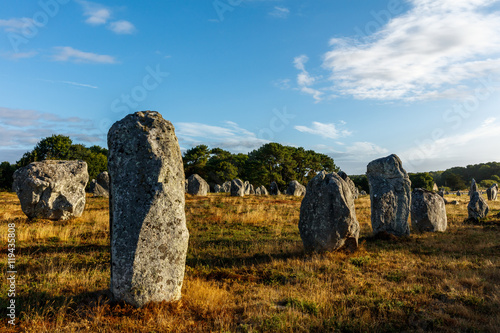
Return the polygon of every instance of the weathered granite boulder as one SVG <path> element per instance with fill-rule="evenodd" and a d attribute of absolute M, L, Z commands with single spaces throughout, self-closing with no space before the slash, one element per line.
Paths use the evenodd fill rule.
<path fill-rule="evenodd" d="M 110 204 L 111 279 L 110 288 L 115 299 L 127 302 L 137 307 L 141 307 L 150 302 L 171 301 L 180 299 L 184 275 L 189 234 L 186 226 L 185 211 L 185 178 L 181 153 L 173 125 L 168 121 L 163 119 L 160 113 L 151 111 L 145 111 L 130 114 L 112 126 L 108 134 L 108 169 L 111 181 Z"/>
<path fill-rule="evenodd" d="M 85 188 L 89 179 L 86 162 L 77 161 L 44 160 L 46 161 L 34 162 L 24 167 L 17 169 L 13 176 L 13 189 L 16 193 L 20 201 L 22 210 L 30 219 L 35 218 L 39 218 L 55 220 L 65 220 L 71 217 L 77 217 L 81 216 L 84 210 L 86 200 L 85 193 Z"/>
<path fill-rule="evenodd" d="M 270 185 L 269 188 L 269 194 L 272 195 L 281 195 L 281 193 L 277 184 L 274 180 Z"/>
<path fill-rule="evenodd" d="M 269 195 L 269 194 L 266 188 L 264 188 L 266 187 L 262 185 L 260 186 L 255 190 L 255 194 L 258 195 Z"/>
<path fill-rule="evenodd" d="M 351 191 L 352 195 L 354 199 L 358 199 L 359 196 L 359 192 L 353 181 L 351 180 L 345 172 L 341 171 L 338 174 L 348 185 Z"/>
<path fill-rule="evenodd" d="M 200 196 L 205 196 L 210 192 L 210 188 L 208 183 L 201 177 L 197 174 L 192 174 L 187 180 L 188 187 L 187 192 L 188 194 Z"/>
<path fill-rule="evenodd" d="M 90 188 L 90 192 L 92 193 L 94 197 L 109 197 L 109 175 L 107 171 L 103 171 L 105 172 L 100 173 L 92 184 Z"/>
<path fill-rule="evenodd" d="M 493 184 L 492 186 L 487 189 L 487 196 L 488 200 L 492 201 L 496 201 L 497 200 L 498 190 L 498 186 L 497 184 Z"/>
<path fill-rule="evenodd" d="M 247 181 L 245 181 L 244 184 L 244 194 L 247 195 L 251 195 L 255 194 L 254 186 Z"/>
<path fill-rule="evenodd" d="M 304 196 L 306 193 L 306 187 L 299 183 L 298 181 L 294 180 L 290 182 L 286 192 L 287 195 L 297 196 Z"/>
<path fill-rule="evenodd" d="M 447 218 L 445 205 L 445 201 L 439 194 L 418 188 L 412 192 L 411 201 L 412 202 L 411 209 L 411 222 L 413 230 L 420 232 L 444 232 L 447 227 Z"/>
<path fill-rule="evenodd" d="M 405 236 L 410 234 L 408 220 L 410 212 L 411 194 L 411 182 L 407 173 L 402 167 L 402 163 L 398 156 L 393 154 L 387 157 L 378 159 L 369 163 L 367 167 L 367 174 L 369 182 L 371 205 L 371 219 L 373 232 L 377 234 L 381 232 L 386 232 L 398 236 Z"/>
<path fill-rule="evenodd" d="M 231 189 L 231 181 L 227 181 L 225 182 L 224 182 L 222 186 L 223 188 L 223 192 L 228 193 L 230 193 Z"/>
<path fill-rule="evenodd" d="M 468 207 L 468 219 L 470 220 L 477 221 L 486 217 L 489 211 L 489 209 L 488 205 L 486 201 L 481 195 L 480 193 L 476 191 L 472 195 L 469 202 Z"/>
<path fill-rule="evenodd" d="M 306 251 L 318 251 L 318 252 L 335 250 L 344 246 L 353 252 L 357 248 L 360 228 L 356 218 L 354 200 L 349 186 L 340 176 L 335 173 L 326 174 L 323 170 L 308 183 L 305 196 L 302 201 L 300 210 L 299 231 Z"/>
<path fill-rule="evenodd" d="M 233 179 L 231 183 L 231 188 L 230 190 L 231 196 L 238 196 L 243 197 L 245 194 L 245 187 L 243 181 L 239 179 Z"/>

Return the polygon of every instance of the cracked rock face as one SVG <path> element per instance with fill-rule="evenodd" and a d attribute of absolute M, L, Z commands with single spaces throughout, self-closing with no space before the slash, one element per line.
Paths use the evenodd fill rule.
<path fill-rule="evenodd" d="M 110 288 L 115 299 L 127 302 L 137 307 L 141 307 L 150 302 L 171 301 L 180 299 L 184 273 L 189 234 L 186 225 L 184 208 L 185 202 L 185 180 L 181 153 L 173 125 L 168 121 L 164 120 L 158 112 L 145 111 L 131 114 L 113 125 L 108 134 L 108 145 L 109 149 L 108 168 L 110 179 L 110 224 L 111 246 L 111 277 Z"/>
<path fill-rule="evenodd" d="M 422 232 L 444 232 L 447 227 L 447 219 L 445 201 L 440 195 L 423 189 L 417 188 L 412 193 L 411 220 L 412 226 L 415 231 Z"/>
<path fill-rule="evenodd" d="M 30 218 L 41 218 L 55 220 L 65 220 L 71 217 L 78 217 L 82 215 L 85 205 L 85 187 L 89 179 L 86 162 L 78 161 L 44 160 L 46 161 L 34 162 L 17 170 L 14 174 L 13 188 L 19 198 L 23 212 Z"/>
<path fill-rule="evenodd" d="M 411 194 L 411 183 L 408 175 L 402 166 L 402 163 L 398 156 L 393 154 L 387 157 L 378 159 L 369 163 L 367 167 L 367 174 L 369 182 L 371 205 L 371 221 L 374 234 L 385 232 L 398 236 L 406 236 L 410 234 L 408 220 L 410 212 Z"/>
<path fill-rule="evenodd" d="M 323 170 L 308 183 L 304 199 L 302 201 L 300 210 L 299 231 L 306 251 L 317 251 L 319 252 L 335 250 L 345 246 L 353 252 L 357 247 L 360 228 L 356 218 L 354 202 L 349 185 L 339 176 L 335 173 L 326 174 Z"/>

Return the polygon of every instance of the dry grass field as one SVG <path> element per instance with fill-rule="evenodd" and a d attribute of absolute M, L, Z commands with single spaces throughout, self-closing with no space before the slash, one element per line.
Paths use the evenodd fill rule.
<path fill-rule="evenodd" d="M 213 194 L 206 197 L 186 197 L 186 211 L 190 238 L 182 300 L 174 303 L 153 304 L 142 309 L 110 302 L 108 293 L 109 273 L 108 203 L 106 199 L 88 198 L 86 210 L 81 218 L 60 222 L 44 220 L 28 221 L 22 212 L 14 193 L 0 193 L 1 276 L 0 305 L 1 309 L 0 331 L 9 332 L 316 332 L 500 332 L 500 219 L 493 217 L 500 211 L 500 202 L 490 203 L 490 218 L 479 225 L 465 224 L 467 197 L 448 196 L 461 201 L 459 206 L 448 206 L 448 231 L 444 233 L 413 234 L 409 237 L 391 241 L 376 239 L 371 236 L 369 196 L 356 200 L 357 217 L 362 227 L 359 249 L 354 253 L 304 254 L 298 230 L 300 198 L 281 196 L 235 198 Z M 17 325 L 14 330 L 8 325 L 5 310 L 7 306 L 7 225 L 15 221 L 17 232 Z"/>

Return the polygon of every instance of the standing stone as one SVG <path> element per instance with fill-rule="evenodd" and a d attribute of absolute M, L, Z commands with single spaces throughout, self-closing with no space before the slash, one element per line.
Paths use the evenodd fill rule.
<path fill-rule="evenodd" d="M 360 195 L 364 195 L 363 196 L 367 195 L 366 191 L 362 190 L 360 193 Z"/>
<path fill-rule="evenodd" d="M 468 218 L 469 220 L 478 221 L 486 217 L 489 211 L 489 208 L 487 203 L 485 199 L 481 196 L 479 192 L 475 191 L 472 195 L 469 202 L 468 207 Z"/>
<path fill-rule="evenodd" d="M 238 196 L 243 197 L 245 194 L 245 189 L 243 181 L 239 179 L 235 179 L 231 182 L 231 186 L 230 193 L 231 191 L 231 196 Z"/>
<path fill-rule="evenodd" d="M 81 216 L 84 210 L 86 200 L 85 193 L 85 188 L 89 179 L 86 162 L 78 161 L 44 160 L 46 161 L 34 162 L 24 167 L 17 169 L 13 176 L 13 189 L 16 193 L 20 201 L 22 210 L 30 219 L 37 218 L 56 220 L 66 220 L 73 216 L 77 217 Z"/>
<path fill-rule="evenodd" d="M 353 181 L 351 180 L 345 172 L 341 171 L 338 174 L 348 185 L 351 191 L 352 195 L 354 199 L 358 199 L 359 196 L 359 192 Z"/>
<path fill-rule="evenodd" d="M 357 248 L 360 228 L 359 224 L 356 218 L 354 200 L 349 186 L 340 176 L 335 173 L 328 174 L 323 170 L 308 183 L 305 196 L 302 201 L 300 210 L 299 231 L 306 251 L 330 251 L 338 249 L 345 245 L 349 250 L 353 251 Z"/>
<path fill-rule="evenodd" d="M 461 196 L 461 192 L 459 191 L 457 191 L 456 195 L 459 196 Z"/>
<path fill-rule="evenodd" d="M 264 188 L 266 187 L 262 185 L 260 186 L 255 190 L 255 194 L 258 195 L 269 195 L 269 194 L 266 188 Z"/>
<path fill-rule="evenodd" d="M 253 185 L 248 182 L 250 181 L 245 181 L 244 184 L 244 194 L 247 195 L 251 195 L 255 194 L 254 186 Z"/>
<path fill-rule="evenodd" d="M 272 195 L 281 195 L 281 193 L 277 184 L 274 180 L 270 185 L 269 188 L 269 194 Z"/>
<path fill-rule="evenodd" d="M 492 201 L 496 201 L 497 200 L 498 190 L 498 186 L 497 184 L 493 184 L 492 186 L 487 189 L 487 194 L 488 200 Z"/>
<path fill-rule="evenodd" d="M 443 190 L 439 190 L 441 191 L 438 191 L 438 195 L 442 197 L 443 199 L 445 194 L 445 192 Z"/>
<path fill-rule="evenodd" d="M 109 197 L 109 175 L 107 171 L 104 171 L 98 175 L 91 189 L 91 193 L 92 193 L 94 197 Z"/>
<path fill-rule="evenodd" d="M 184 274 L 189 234 L 187 229 L 184 209 L 185 203 L 184 187 L 185 182 L 182 156 L 173 126 L 170 122 L 163 119 L 160 113 L 151 111 L 145 111 L 130 114 L 112 126 L 108 134 L 108 145 L 109 149 L 108 168 L 111 181 L 110 202 L 111 277 L 110 288 L 115 299 L 127 302 L 137 307 L 141 307 L 150 302 L 171 301 L 180 299 Z"/>
<path fill-rule="evenodd" d="M 286 192 L 287 195 L 296 196 L 304 196 L 306 193 L 306 187 L 299 183 L 298 181 L 294 180 L 290 182 Z"/>
<path fill-rule="evenodd" d="M 201 177 L 197 174 L 192 174 L 187 180 L 188 188 L 187 193 L 193 195 L 202 196 L 206 196 L 209 191 L 210 188 L 208 183 Z"/>
<path fill-rule="evenodd" d="M 223 188 L 223 192 L 228 193 L 230 193 L 231 189 L 231 181 L 227 181 L 225 182 L 224 182 L 222 186 Z"/>
<path fill-rule="evenodd" d="M 214 192 L 216 193 L 220 193 L 224 192 L 223 189 L 223 187 L 221 185 L 217 184 L 214 187 Z"/>
<path fill-rule="evenodd" d="M 408 219 L 410 212 L 411 192 L 411 182 L 407 173 L 402 167 L 402 163 L 398 156 L 393 154 L 387 157 L 378 159 L 369 163 L 367 169 L 367 174 L 369 182 L 371 205 L 371 219 L 373 232 L 377 234 L 381 232 L 386 232 L 398 236 L 404 236 L 409 235 L 410 231 L 408 223 Z"/>
<path fill-rule="evenodd" d="M 471 185 L 469 193 L 469 197 L 473 197 L 472 196 L 475 192 L 479 192 L 475 179 L 473 178 L 471 182 Z"/>
<path fill-rule="evenodd" d="M 418 188 L 412 192 L 411 201 L 412 202 L 411 209 L 411 221 L 413 229 L 419 232 L 444 232 L 447 227 L 447 218 L 445 205 L 445 201 L 439 194 Z"/>

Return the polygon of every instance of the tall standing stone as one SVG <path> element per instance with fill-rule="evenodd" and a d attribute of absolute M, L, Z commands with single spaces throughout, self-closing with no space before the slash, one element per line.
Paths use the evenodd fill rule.
<path fill-rule="evenodd" d="M 492 201 L 496 201 L 497 200 L 498 190 L 498 186 L 497 184 L 493 184 L 492 186 L 487 189 L 487 194 L 488 200 Z"/>
<path fill-rule="evenodd" d="M 354 200 L 349 186 L 340 176 L 335 173 L 326 174 L 323 170 L 308 183 L 305 196 L 302 201 L 300 210 L 299 231 L 306 251 L 318 251 L 318 252 L 335 250 L 345 246 L 352 251 L 357 248 L 360 228 L 356 218 Z"/>
<path fill-rule="evenodd" d="M 469 193 L 469 197 L 473 197 L 472 196 L 475 192 L 479 192 L 477 185 L 477 184 L 474 178 L 473 178 L 471 182 L 471 185 Z"/>
<path fill-rule="evenodd" d="M 202 196 L 206 196 L 209 191 L 210 191 L 210 187 L 208 183 L 200 176 L 197 174 L 192 174 L 187 180 L 187 193 L 193 195 Z"/>
<path fill-rule="evenodd" d="M 410 212 L 411 194 L 411 182 L 407 173 L 402 167 L 402 163 L 397 155 L 393 154 L 387 157 L 375 160 L 369 163 L 367 169 L 367 174 L 369 182 L 371 205 L 371 216 L 372 228 L 374 233 L 386 232 L 398 236 L 405 236 L 410 234 L 408 220 Z"/>
<path fill-rule="evenodd" d="M 81 216 L 84 210 L 86 200 L 85 189 L 87 183 L 89 179 L 86 162 L 81 161 L 44 160 L 46 161 L 34 162 L 24 167 L 17 169 L 13 176 L 13 189 L 16 193 L 20 201 L 22 210 L 30 219 L 35 218 L 41 218 L 55 220 L 65 220 L 71 217 L 77 217 Z"/>
<path fill-rule="evenodd" d="M 486 201 L 478 191 L 475 191 L 471 196 L 468 206 L 467 205 L 468 211 L 468 219 L 474 221 L 478 221 L 486 217 L 489 211 L 489 209 L 488 205 Z"/>
<path fill-rule="evenodd" d="M 234 179 L 231 183 L 231 188 L 230 190 L 231 196 L 238 196 L 243 197 L 245 194 L 245 186 L 242 180 L 238 179 Z"/>
<path fill-rule="evenodd" d="M 115 299 L 125 301 L 140 308 L 149 302 L 171 301 L 180 299 L 184 273 L 189 234 L 187 229 L 184 209 L 185 201 L 185 180 L 181 153 L 173 125 L 162 118 L 160 112 L 144 111 L 130 114 L 112 126 L 108 134 L 108 145 L 109 149 L 108 168 L 111 182 L 110 201 L 111 269 L 110 289 Z"/>
<path fill-rule="evenodd" d="M 440 195 L 423 189 L 417 188 L 412 192 L 411 201 L 411 221 L 413 229 L 420 232 L 444 232 L 447 227 L 447 219 L 445 201 Z"/>

